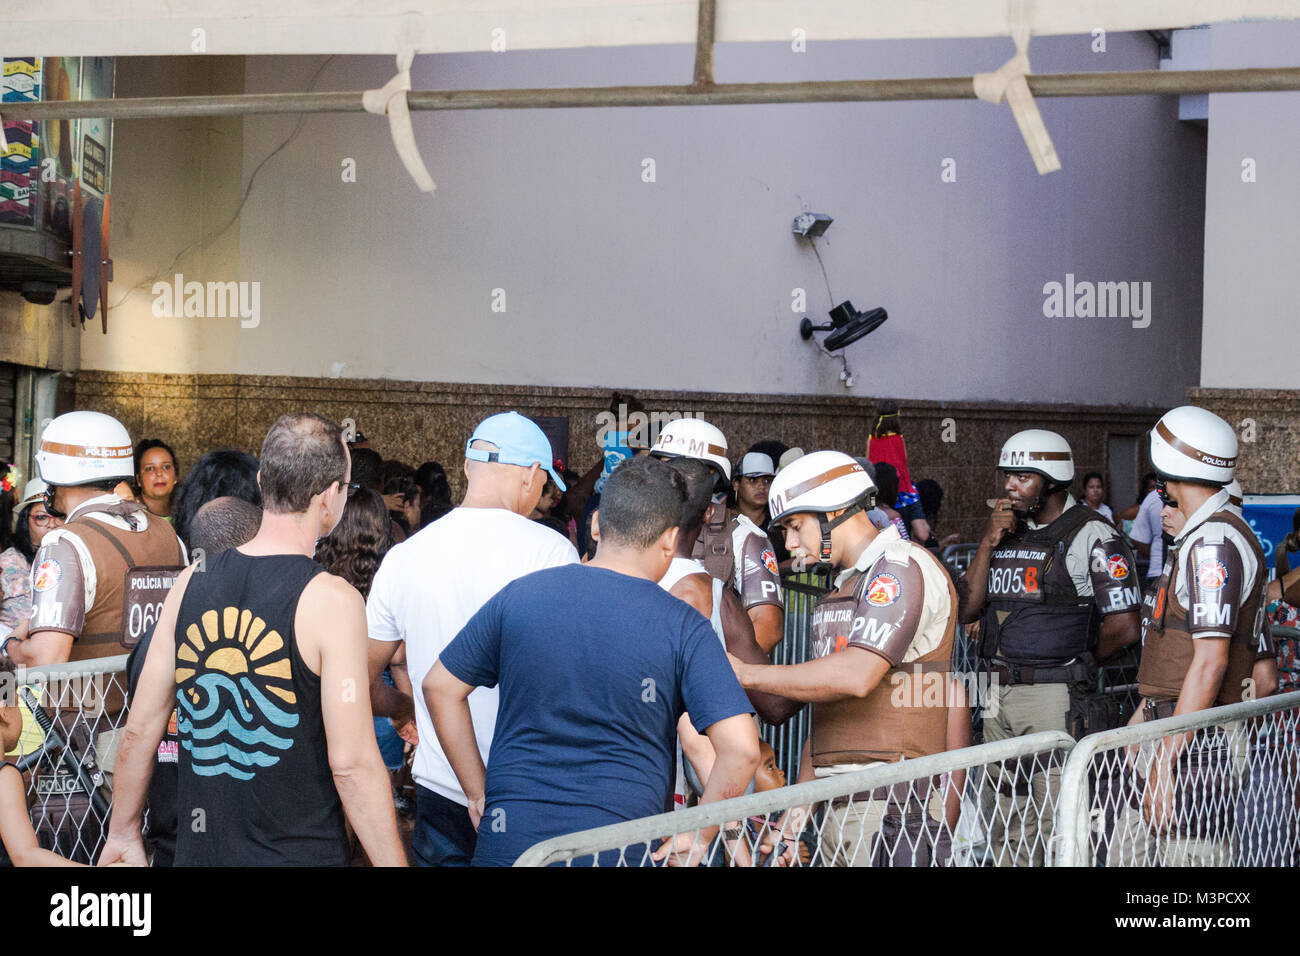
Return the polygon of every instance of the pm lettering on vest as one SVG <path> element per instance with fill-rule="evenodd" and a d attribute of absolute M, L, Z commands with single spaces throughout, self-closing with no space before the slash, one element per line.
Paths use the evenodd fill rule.
<path fill-rule="evenodd" d="M 897 630 L 899 626 L 874 618 L 866 618 L 860 617 L 855 619 L 848 640 L 863 642 L 875 647 L 883 647 Z"/>
<path fill-rule="evenodd" d="M 1222 626 L 1226 628 L 1231 620 L 1232 610 L 1231 605 L 1221 604 L 1195 603 L 1192 609 L 1192 622 L 1194 626 Z"/>
<path fill-rule="evenodd" d="M 1107 611 L 1130 610 L 1138 606 L 1141 600 L 1140 593 L 1136 587 L 1120 588 L 1108 589 L 1107 593 L 1108 597 Z"/>

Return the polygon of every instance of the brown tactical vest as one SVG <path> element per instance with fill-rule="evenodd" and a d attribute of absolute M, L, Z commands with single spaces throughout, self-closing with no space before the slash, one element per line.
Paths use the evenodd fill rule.
<path fill-rule="evenodd" d="M 719 504 L 715 511 L 715 520 L 706 524 L 698 537 L 691 557 L 702 562 L 710 576 L 723 581 L 729 586 L 733 583 L 734 561 L 732 531 L 730 525 L 731 514 L 724 504 Z"/>
<path fill-rule="evenodd" d="M 169 523 L 157 516 L 147 516 L 147 527 L 141 532 L 126 531 L 83 514 L 66 523 L 65 528 L 74 533 L 86 547 L 94 563 L 97 585 L 93 606 L 87 611 L 82 634 L 75 639 L 69 654 L 70 661 L 112 656 L 126 653 L 128 649 L 123 642 L 125 594 L 125 583 L 128 571 L 137 567 L 176 568 L 185 565 L 180 541 Z M 145 510 L 132 501 L 96 510 L 128 517 Z"/>
<path fill-rule="evenodd" d="M 868 697 L 813 704 L 811 751 L 814 767 L 910 759 L 946 751 L 950 669 L 957 615 L 957 598 L 950 578 L 947 584 L 951 611 L 941 645 L 916 660 L 888 670 Z M 868 573 L 853 578 L 849 597 L 821 599 L 856 604 L 859 598 L 857 592 Z M 916 560 L 935 560 L 928 552 L 913 543 Z M 932 700 L 938 693 L 938 704 Z"/>
<path fill-rule="evenodd" d="M 1145 613 L 1142 653 L 1138 676 L 1139 694 L 1158 701 L 1177 699 L 1193 659 L 1195 641 L 1187 627 L 1187 610 L 1177 600 L 1178 551 L 1174 550 L 1163 571 L 1151 600 L 1152 606 Z M 1239 609 L 1234 630 L 1229 639 L 1228 663 L 1215 701 L 1216 706 L 1241 702 L 1257 658 L 1256 639 L 1260 629 L 1265 559 L 1254 533 L 1241 518 L 1227 511 L 1218 511 L 1206 523 L 1218 521 L 1233 526 L 1253 548 L 1258 565 L 1249 600 Z"/>

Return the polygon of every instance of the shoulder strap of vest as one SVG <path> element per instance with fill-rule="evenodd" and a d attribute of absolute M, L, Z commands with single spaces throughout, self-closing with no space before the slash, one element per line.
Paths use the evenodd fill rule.
<path fill-rule="evenodd" d="M 136 562 L 121 542 L 98 522 L 91 519 L 84 519 L 74 522 L 74 530 L 79 530 L 87 528 L 92 529 L 99 535 L 110 543 L 123 559 L 129 569 L 134 567 Z"/>
<path fill-rule="evenodd" d="M 1076 505 L 1065 512 L 1051 524 L 1053 536 L 1059 541 L 1063 541 L 1071 537 L 1089 521 L 1100 521 L 1111 527 L 1104 517 L 1087 506 L 1076 503 Z"/>
<path fill-rule="evenodd" d="M 1257 558 L 1263 560 L 1263 550 L 1253 530 L 1242 518 L 1227 510 L 1221 510 L 1211 515 L 1204 523 L 1220 523 L 1229 525 L 1239 532 L 1256 553 Z"/>

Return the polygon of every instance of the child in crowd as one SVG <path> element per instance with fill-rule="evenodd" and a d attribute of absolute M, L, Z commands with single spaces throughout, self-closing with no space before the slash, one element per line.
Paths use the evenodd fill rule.
<path fill-rule="evenodd" d="M 775 751 L 767 741 L 760 741 L 760 762 L 754 778 L 754 792 L 766 792 L 787 786 L 785 774 L 777 764 Z M 780 812 L 774 814 L 770 826 L 767 818 L 763 816 L 753 817 L 748 821 L 751 834 L 750 845 L 754 845 L 756 839 L 777 824 Z M 808 865 L 811 860 L 811 853 L 807 843 L 800 839 L 798 847 L 800 865 Z M 763 850 L 763 845 L 759 844 L 759 865 L 766 865 L 768 857 Z"/>
<path fill-rule="evenodd" d="M 80 866 L 39 847 L 31 822 L 21 773 L 15 765 L 3 760 L 3 755 L 15 747 L 22 732 L 22 715 L 12 696 L 17 692 L 13 669 L 5 663 L 0 663 L 0 867 L 19 866 Z"/>

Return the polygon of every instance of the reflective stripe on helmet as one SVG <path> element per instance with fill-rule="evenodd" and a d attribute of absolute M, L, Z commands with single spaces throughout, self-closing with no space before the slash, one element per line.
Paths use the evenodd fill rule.
<path fill-rule="evenodd" d="M 779 514 L 785 512 L 789 502 L 826 483 L 853 473 L 861 473 L 865 470 L 855 462 L 850 462 L 831 469 L 821 474 L 805 480 L 771 497 L 771 505 L 773 513 Z"/>
<path fill-rule="evenodd" d="M 1222 468 L 1235 468 L 1236 458 L 1225 458 L 1211 455 L 1183 441 L 1172 432 L 1162 419 L 1156 426 L 1157 433 L 1163 439 L 1175 450 L 1208 466 Z"/>
<path fill-rule="evenodd" d="M 42 441 L 39 450 L 43 452 L 79 458 L 92 458 L 115 459 L 132 458 L 134 449 L 130 446 L 91 446 L 73 445 L 49 441 Z"/>

